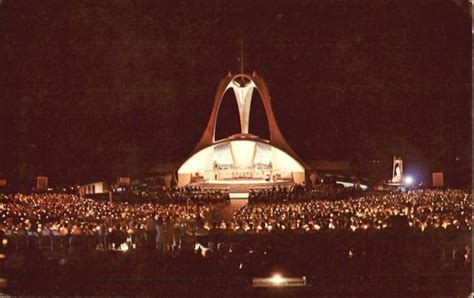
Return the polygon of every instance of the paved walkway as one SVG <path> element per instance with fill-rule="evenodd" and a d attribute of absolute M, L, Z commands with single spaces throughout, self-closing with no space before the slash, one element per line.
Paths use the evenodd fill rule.
<path fill-rule="evenodd" d="M 215 219 L 221 221 L 221 220 L 228 221 L 232 220 L 234 212 L 238 211 L 240 209 L 247 204 L 248 200 L 246 199 L 230 199 L 230 204 L 222 205 L 217 211 L 215 215 Z"/>

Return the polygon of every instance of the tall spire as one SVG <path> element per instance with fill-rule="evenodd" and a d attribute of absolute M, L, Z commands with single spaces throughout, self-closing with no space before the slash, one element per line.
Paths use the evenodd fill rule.
<path fill-rule="evenodd" d="M 244 74 L 244 64 L 243 47 L 243 38 L 241 38 L 241 42 L 240 61 L 241 63 L 240 67 L 241 69 L 240 70 L 241 74 Z"/>

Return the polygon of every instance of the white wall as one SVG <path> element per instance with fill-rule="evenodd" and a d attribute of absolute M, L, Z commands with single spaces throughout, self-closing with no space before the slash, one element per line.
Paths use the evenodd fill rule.
<path fill-rule="evenodd" d="M 80 193 L 83 194 L 97 194 L 109 192 L 104 182 L 94 182 L 96 183 L 92 183 L 80 186 L 79 189 Z"/>

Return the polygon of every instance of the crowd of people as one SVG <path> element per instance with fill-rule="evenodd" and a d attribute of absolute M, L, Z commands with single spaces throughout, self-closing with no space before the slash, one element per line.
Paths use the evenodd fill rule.
<path fill-rule="evenodd" d="M 350 231 L 383 229 L 391 226 L 395 217 L 403 218 L 410 227 L 423 231 L 427 229 L 440 229 L 470 230 L 472 222 L 471 213 L 471 196 L 466 192 L 459 190 L 417 190 L 406 193 L 384 194 L 370 194 L 345 200 L 293 200 L 306 195 L 303 190 L 294 191 L 281 190 L 277 192 L 267 192 L 272 196 L 272 203 L 249 203 L 236 212 L 231 220 L 218 219 L 215 215 L 218 206 L 195 201 L 183 200 L 181 196 L 174 198 L 176 203 L 160 204 L 99 201 L 74 195 L 62 194 L 4 195 L 0 199 L 0 231 L 7 236 L 96 236 L 99 244 L 105 247 L 116 247 L 125 242 L 136 243 L 141 242 L 168 250 L 179 247 L 183 237 L 187 235 L 199 236 L 219 233 L 232 234 L 250 234 L 284 232 L 312 233 L 324 230 L 345 230 Z M 276 194 L 283 195 L 285 199 L 278 202 L 273 202 Z M 168 197 L 172 201 L 176 191 Z"/>
<path fill-rule="evenodd" d="M 197 187 L 184 187 L 182 188 L 174 188 L 167 190 L 165 190 L 159 194 L 160 201 L 165 201 L 173 203 L 182 202 L 182 203 L 191 202 L 195 202 L 208 204 L 217 203 L 223 203 L 229 201 L 229 196 L 227 192 L 220 190 L 207 190 Z"/>
<path fill-rule="evenodd" d="M 404 217 L 408 222 L 409 226 L 422 230 L 429 228 L 461 229 L 470 230 L 472 222 L 471 215 L 471 196 L 466 192 L 459 190 L 415 190 L 407 193 L 381 194 L 370 194 L 344 200 L 331 201 L 325 200 L 316 200 L 297 202 L 289 201 L 269 204 L 265 203 L 248 204 L 235 214 L 234 221 L 246 230 L 257 233 L 264 232 L 291 230 L 305 232 L 313 232 L 321 230 L 342 229 L 348 230 L 367 229 L 382 229 L 390 226 L 394 217 Z M 284 191 L 282 196 L 287 197 Z"/>
<path fill-rule="evenodd" d="M 0 233 L 6 236 L 18 236 L 28 240 L 29 236 L 38 237 L 48 237 L 61 236 L 65 237 L 82 236 L 95 236 L 100 246 L 107 247 L 117 247 L 124 242 L 135 243 L 141 241 L 151 242 L 160 240 L 166 248 L 170 246 L 167 235 L 195 223 L 196 218 L 206 218 L 214 206 L 204 204 L 167 204 L 149 203 L 133 204 L 125 202 L 118 202 L 100 201 L 69 194 L 36 194 L 30 195 L 16 194 L 14 195 L 5 195 L 0 198 Z"/>
<path fill-rule="evenodd" d="M 321 184 L 315 189 L 305 184 L 298 184 L 290 186 L 277 186 L 270 188 L 263 188 L 251 189 L 249 193 L 249 202 L 254 203 L 278 203 L 290 201 L 292 202 L 297 201 L 301 201 L 316 200 L 320 199 L 325 200 L 335 200 L 347 198 L 351 196 L 359 196 L 363 191 L 359 188 L 345 188 L 342 184 Z"/>
<path fill-rule="evenodd" d="M 142 188 L 137 186 L 123 188 L 125 191 L 120 192 L 116 191 L 112 194 L 114 199 L 120 201 L 125 201 L 138 203 L 149 202 L 154 202 L 163 204 L 170 203 L 182 203 L 197 202 L 207 204 L 216 204 L 228 202 L 229 196 L 227 191 L 215 189 L 204 189 L 198 186 L 172 187 L 164 188 L 152 187 L 154 188 L 146 187 Z M 107 196 L 103 195 L 101 196 L 105 198 Z"/>
<path fill-rule="evenodd" d="M 145 203 L 99 200 L 68 194 L 20 194 L 0 195 L 0 237 L 8 265 L 3 266 L 19 272 L 29 267 L 33 275 L 38 265 L 34 251 L 41 251 L 42 255 L 59 259 L 51 268 L 82 268 L 86 257 L 94 259 L 93 263 L 107 272 L 110 254 L 101 252 L 106 251 L 122 256 L 158 255 L 167 258 L 161 261 L 168 265 L 182 262 L 185 270 L 195 270 L 201 266 L 186 266 L 189 255 L 195 264 L 201 264 L 200 258 L 208 260 L 216 268 L 227 268 L 230 276 L 256 276 L 272 269 L 275 264 L 296 272 L 311 272 L 315 274 L 331 272 L 360 272 L 374 274 L 391 270 L 423 272 L 427 270 L 465 270 L 471 263 L 470 231 L 472 222 L 470 193 L 460 190 L 416 190 L 404 193 L 368 193 L 341 200 L 314 199 L 309 191 L 297 189 L 254 190 L 252 196 L 265 195 L 267 199 L 250 201 L 227 218 L 218 217 L 225 205 L 208 203 L 203 200 L 183 200 L 175 190 L 169 194 L 168 203 L 149 202 Z M 204 190 L 188 190 L 182 194 L 207 196 Z M 209 197 L 223 195 L 214 191 Z M 63 267 L 62 259 L 71 267 Z M 24 265 L 15 262 L 24 259 Z M 214 271 L 220 277 L 221 269 Z M 196 276 L 201 276 L 203 272 L 196 272 Z M 119 268 L 122 261 L 116 260 Z"/>

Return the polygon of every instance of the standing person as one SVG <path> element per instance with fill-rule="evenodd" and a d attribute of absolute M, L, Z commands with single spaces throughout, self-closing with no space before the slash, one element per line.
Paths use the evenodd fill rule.
<path fill-rule="evenodd" d="M 169 219 L 166 224 L 165 229 L 165 235 L 164 242 L 166 246 L 165 248 L 167 253 L 171 252 L 173 244 L 173 235 L 174 225 L 171 219 Z"/>
<path fill-rule="evenodd" d="M 156 239 L 157 233 L 156 226 L 156 222 L 154 218 L 155 217 L 150 217 L 147 219 L 146 226 L 147 246 L 150 249 L 155 249 L 156 245 Z"/>
<path fill-rule="evenodd" d="M 157 220 L 156 227 L 156 249 L 161 250 L 163 249 L 163 224 L 161 220 Z"/>
<path fill-rule="evenodd" d="M 173 250 L 181 250 L 181 245 L 183 232 L 181 224 L 177 219 L 174 224 L 173 238 Z"/>

